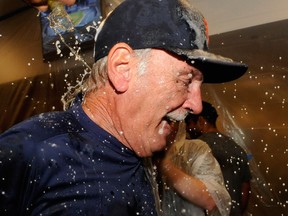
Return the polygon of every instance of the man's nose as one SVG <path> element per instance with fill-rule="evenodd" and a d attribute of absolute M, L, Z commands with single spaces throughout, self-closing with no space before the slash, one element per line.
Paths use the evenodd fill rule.
<path fill-rule="evenodd" d="M 183 108 L 188 109 L 191 113 L 196 114 L 200 114 L 202 110 L 202 99 L 200 86 L 193 86 L 195 87 L 190 87 L 188 91 L 187 98 L 183 105 Z"/>

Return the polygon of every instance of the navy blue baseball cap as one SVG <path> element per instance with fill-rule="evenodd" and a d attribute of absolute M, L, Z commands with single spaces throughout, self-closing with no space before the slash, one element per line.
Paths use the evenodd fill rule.
<path fill-rule="evenodd" d="M 96 35 L 95 40 L 94 54 L 95 62 L 101 58 L 108 55 L 111 48 L 116 44 L 122 42 L 126 43 L 134 49 L 156 48 L 171 52 L 185 59 L 188 63 L 192 65 L 203 73 L 205 83 L 220 83 L 234 80 L 242 76 L 248 69 L 247 65 L 237 62 L 225 57 L 208 52 L 208 47 L 209 39 L 207 22 L 202 14 L 196 8 L 192 6 L 189 0 L 125 0 L 119 6 L 115 8 L 101 24 Z"/>

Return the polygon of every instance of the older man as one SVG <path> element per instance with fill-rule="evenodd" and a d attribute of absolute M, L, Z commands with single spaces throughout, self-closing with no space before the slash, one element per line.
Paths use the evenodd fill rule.
<path fill-rule="evenodd" d="M 150 156 L 165 146 L 167 136 L 171 131 L 170 120 L 183 120 L 187 112 L 200 113 L 202 108 L 200 87 L 202 82 L 226 82 L 237 78 L 244 74 L 247 66 L 207 52 L 208 42 L 207 23 L 202 15 L 186 1 L 169 0 L 165 1 L 145 0 L 126 0 L 115 9 L 102 24 L 98 30 L 95 42 L 95 62 L 90 76 L 81 88 L 81 92 L 67 111 L 42 114 L 17 125 L 2 134 L 0 138 L 0 215 L 157 215 L 157 196 L 145 170 L 142 158 Z"/>

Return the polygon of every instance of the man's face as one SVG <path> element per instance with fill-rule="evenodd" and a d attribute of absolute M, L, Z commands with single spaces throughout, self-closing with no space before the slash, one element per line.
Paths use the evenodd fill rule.
<path fill-rule="evenodd" d="M 155 152 L 163 149 L 166 144 L 166 137 L 172 132 L 171 121 L 179 120 L 183 120 L 190 109 L 195 113 L 200 113 L 202 109 L 202 103 L 200 87 L 203 79 L 202 73 L 197 70 L 186 62 L 175 57 L 162 50 L 152 49 L 148 57 L 148 61 L 142 74 L 135 76 L 133 81 L 130 82 L 129 87 L 130 94 L 129 97 L 130 101 L 129 112 L 126 119 L 127 125 L 127 129 L 124 133 L 126 138 L 129 142 L 129 146 L 141 157 L 150 156 Z"/>

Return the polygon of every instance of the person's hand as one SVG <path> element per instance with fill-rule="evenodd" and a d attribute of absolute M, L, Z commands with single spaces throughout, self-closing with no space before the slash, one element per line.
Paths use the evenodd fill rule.
<path fill-rule="evenodd" d="M 49 6 L 48 5 L 48 0 L 24 0 L 28 5 L 32 6 L 40 11 L 44 11 L 48 10 Z M 54 1 L 59 1 L 68 6 L 70 6 L 74 4 L 75 4 L 76 0 L 56 0 Z"/>

